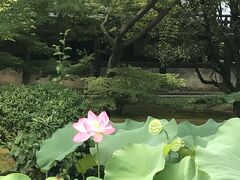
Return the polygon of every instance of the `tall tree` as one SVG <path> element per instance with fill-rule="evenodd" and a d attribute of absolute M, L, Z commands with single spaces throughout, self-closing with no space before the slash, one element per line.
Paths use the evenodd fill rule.
<path fill-rule="evenodd" d="M 176 4 L 180 3 L 179 0 L 165 1 L 161 3 L 157 0 L 149 0 L 147 1 L 138 1 L 137 6 L 129 6 L 131 1 L 125 1 L 125 9 L 129 10 L 129 7 L 131 7 L 130 11 L 124 16 L 125 18 L 122 22 L 120 19 L 120 26 L 115 29 L 116 30 L 113 36 L 111 36 L 106 27 L 106 25 L 108 22 L 109 18 L 112 18 L 110 13 L 107 13 L 104 20 L 101 25 L 102 30 L 104 34 L 107 39 L 109 44 L 112 48 L 112 53 L 109 59 L 108 64 L 108 69 L 118 66 L 123 56 L 125 49 L 130 45 L 134 43 L 138 40 L 146 37 L 148 33 L 152 31 L 152 29 L 158 25 L 162 20 L 172 9 Z M 139 25 L 144 19 L 144 26 Z M 137 28 L 136 25 L 140 26 L 142 28 Z M 114 6 L 114 3 L 109 6 Z M 123 9 L 123 6 L 119 6 Z M 116 18 L 116 14 L 115 15 Z"/>
<path fill-rule="evenodd" d="M 223 0 L 214 0 L 210 1 L 204 0 L 192 0 L 190 1 L 186 1 L 182 8 L 179 8 L 166 18 L 165 24 L 160 24 L 159 31 L 156 36 L 161 38 L 155 44 L 150 47 L 154 49 L 150 52 L 160 59 L 164 63 L 169 63 L 166 59 L 170 59 L 170 63 L 176 60 L 185 60 L 193 62 L 196 64 L 196 71 L 202 83 L 211 84 L 219 88 L 223 91 L 227 93 L 235 92 L 240 90 L 240 31 L 240 2 L 237 0 L 221 1 Z M 210 80 L 204 79 L 197 65 L 197 64 L 203 63 L 209 66 L 213 72 Z M 232 69 L 235 73 L 236 83 L 232 81 Z M 165 59 L 164 60 L 163 57 L 169 57 Z"/>

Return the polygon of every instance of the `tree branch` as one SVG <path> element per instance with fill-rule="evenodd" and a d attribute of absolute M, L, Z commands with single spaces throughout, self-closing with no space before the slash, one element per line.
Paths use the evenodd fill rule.
<path fill-rule="evenodd" d="M 197 69 L 195 66 L 195 70 L 201 82 L 204 84 L 214 85 L 216 87 L 222 90 L 223 92 L 228 93 L 229 93 L 229 88 L 225 88 L 227 87 L 223 85 L 225 84 L 219 83 L 216 81 L 212 79 L 213 80 L 209 80 L 209 81 L 204 79 L 198 67 Z"/>
<path fill-rule="evenodd" d="M 138 11 L 136 15 L 131 18 L 127 23 L 127 24 L 122 27 L 120 31 L 121 37 L 123 37 L 129 30 L 129 29 L 133 27 L 137 21 L 141 19 L 145 14 L 149 12 L 150 9 L 156 4 L 157 0 L 152 0 L 147 2 L 149 3 L 143 8 L 139 11 Z"/>
<path fill-rule="evenodd" d="M 125 41 L 125 45 L 129 45 L 140 39 L 144 38 L 144 36 L 146 36 L 156 25 L 162 21 L 162 20 L 172 9 L 172 8 L 180 1 L 176 0 L 174 2 L 169 5 L 169 7 L 162 9 L 158 8 L 154 6 L 151 8 L 154 8 L 157 12 L 158 10 L 158 15 L 150 22 L 148 26 L 144 29 L 136 36 L 131 39 Z"/>
<path fill-rule="evenodd" d="M 195 66 L 195 70 L 200 80 L 203 84 L 212 84 L 213 85 L 218 84 L 216 81 L 212 80 L 205 80 L 202 75 L 198 67 L 197 69 Z"/>
<path fill-rule="evenodd" d="M 112 47 L 114 43 L 114 42 L 113 38 L 110 36 L 105 26 L 106 22 L 107 23 L 109 17 L 108 13 L 105 17 L 104 21 L 101 23 L 101 28 L 103 33 L 109 42 Z"/>

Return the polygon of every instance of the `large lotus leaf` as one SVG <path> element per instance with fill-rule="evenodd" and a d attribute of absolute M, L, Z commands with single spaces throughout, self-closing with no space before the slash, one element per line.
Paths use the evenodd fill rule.
<path fill-rule="evenodd" d="M 208 174 L 202 171 L 195 167 L 195 165 L 194 158 L 193 160 L 190 156 L 186 156 L 188 157 L 183 158 L 180 162 L 175 164 L 173 163 L 166 164 L 164 170 L 163 170 L 157 174 L 154 178 L 154 180 L 210 180 L 210 178 Z"/>
<path fill-rule="evenodd" d="M 227 121 L 221 126 L 216 134 L 215 138 L 208 142 L 206 148 L 197 147 L 195 161 L 199 168 L 206 172 L 211 176 L 212 180 L 239 180 L 240 178 L 240 135 L 239 131 L 240 127 L 240 118 L 234 118 Z"/>
<path fill-rule="evenodd" d="M 214 138 L 216 133 L 223 123 L 218 123 L 215 121 L 211 119 L 209 119 L 205 124 L 198 126 L 191 123 L 187 121 L 185 121 L 179 124 L 178 129 L 178 136 L 182 138 L 187 146 L 191 148 L 200 145 L 198 146 L 204 147 L 206 146 L 208 141 Z"/>
<path fill-rule="evenodd" d="M 0 180 L 31 180 L 28 176 L 20 173 L 14 173 L 10 174 L 6 176 L 0 176 Z"/>
<path fill-rule="evenodd" d="M 178 129 L 178 136 L 180 137 L 184 137 L 190 135 L 194 137 L 200 136 L 201 137 L 206 137 L 212 135 L 216 133 L 218 129 L 223 123 L 218 123 L 215 121 L 211 119 L 209 119 L 205 124 L 198 126 L 193 124 L 188 121 L 185 121 L 179 124 Z"/>
<path fill-rule="evenodd" d="M 45 180 L 64 180 L 62 178 L 56 177 L 49 177 Z"/>
<path fill-rule="evenodd" d="M 165 160 L 162 151 L 164 144 L 163 144 L 156 146 L 150 146 L 146 144 L 129 144 L 114 152 L 112 156 L 106 165 L 105 170 L 105 176 L 104 180 L 148 180 L 153 179 L 153 178 L 155 174 L 163 169 L 165 164 Z"/>
<path fill-rule="evenodd" d="M 77 133 L 75 129 L 72 126 L 72 124 L 69 124 L 64 127 L 65 128 L 59 129 L 53 134 L 51 138 L 44 141 L 41 146 L 40 150 L 36 153 L 37 163 L 40 168 L 44 171 L 48 171 L 52 166 L 55 161 L 60 161 L 64 159 L 66 155 L 67 155 L 75 151 L 77 147 L 81 145 L 83 143 L 74 143 L 72 139 L 73 139 L 73 136 Z"/>
<path fill-rule="evenodd" d="M 87 171 L 89 169 L 94 166 L 97 166 L 97 164 L 95 160 L 93 158 L 91 154 L 87 154 L 86 156 L 79 160 L 78 159 L 78 164 L 77 162 L 76 167 L 79 173 L 81 173 L 85 174 Z"/>
<path fill-rule="evenodd" d="M 141 122 L 130 119 L 125 119 L 127 120 L 123 123 L 114 123 L 114 127 L 117 129 L 121 129 L 128 130 L 136 129 L 141 127 L 144 126 L 145 122 Z"/>
<path fill-rule="evenodd" d="M 154 119 L 150 117 L 149 117 L 146 123 L 142 126 L 138 128 L 131 129 L 127 127 L 127 124 L 131 124 L 132 127 L 133 122 L 131 123 L 127 122 L 125 126 L 121 126 L 126 128 L 124 129 L 118 129 L 116 133 L 113 135 L 107 136 L 106 135 L 101 143 L 99 143 L 99 147 L 101 155 L 100 160 L 101 160 L 101 164 L 104 165 L 112 154 L 113 152 L 130 143 L 137 143 L 141 144 L 143 143 L 148 144 L 152 146 L 154 146 L 158 145 L 162 143 L 167 143 L 167 139 L 165 133 L 163 133 L 163 132 L 158 135 L 153 136 L 149 134 L 148 130 L 148 126 L 150 122 Z M 169 135 L 169 138 L 172 139 L 176 137 L 177 131 L 177 124 L 175 120 L 173 120 L 169 122 L 165 120 L 161 121 Z M 96 154 L 96 148 L 91 148 L 91 153 L 94 157 Z"/>

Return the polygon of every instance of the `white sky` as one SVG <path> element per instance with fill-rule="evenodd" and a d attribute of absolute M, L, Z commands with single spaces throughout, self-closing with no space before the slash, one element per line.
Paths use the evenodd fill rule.
<path fill-rule="evenodd" d="M 230 11 L 231 11 L 229 6 L 227 6 L 229 5 L 223 2 L 221 3 L 222 9 L 222 14 L 225 15 L 230 15 Z"/>

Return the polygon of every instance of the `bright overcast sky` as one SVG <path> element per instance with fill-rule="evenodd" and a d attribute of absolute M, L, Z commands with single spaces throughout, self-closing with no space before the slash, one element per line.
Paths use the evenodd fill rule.
<path fill-rule="evenodd" d="M 222 2 L 221 4 L 223 12 L 222 10 L 222 13 L 224 15 L 230 15 L 230 8 L 226 3 Z"/>

